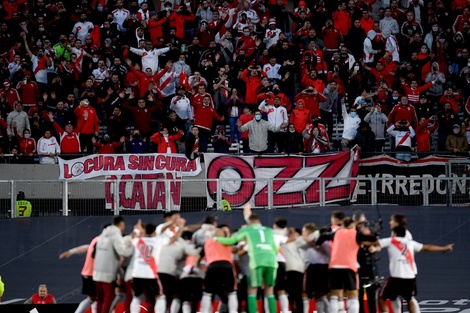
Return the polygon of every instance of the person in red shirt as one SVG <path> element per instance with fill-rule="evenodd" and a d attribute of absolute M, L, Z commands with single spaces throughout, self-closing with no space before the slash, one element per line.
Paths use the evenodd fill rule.
<path fill-rule="evenodd" d="M 324 81 L 322 79 L 318 78 L 318 74 L 316 70 L 311 70 L 310 72 L 306 72 L 301 81 L 301 85 L 306 86 L 313 86 L 313 87 L 318 93 L 322 94 L 325 88 L 326 88 L 325 85 Z"/>
<path fill-rule="evenodd" d="M 419 102 L 419 98 L 420 94 L 421 93 L 429 89 L 435 82 L 436 81 L 431 81 L 421 86 L 418 86 L 418 83 L 416 79 L 412 80 L 410 86 L 407 86 L 406 83 L 405 78 L 401 77 L 400 78 L 400 79 L 404 93 L 408 98 L 409 100 L 413 105 Z"/>
<path fill-rule="evenodd" d="M 170 25 L 170 27 L 172 27 L 176 28 L 176 37 L 182 39 L 184 38 L 184 26 L 185 22 L 191 22 L 195 20 L 195 17 L 192 11 L 190 6 L 181 6 L 177 7 L 175 4 L 175 7 L 176 11 L 173 11 L 169 17 Z M 189 11 L 189 14 L 185 14 L 188 13 Z"/>
<path fill-rule="evenodd" d="M 24 73 L 23 80 L 18 83 L 16 87 L 20 94 L 24 107 L 30 107 L 36 105 L 38 101 L 40 96 L 38 84 L 30 79 L 32 75 L 30 71 L 25 71 Z"/>
<path fill-rule="evenodd" d="M 244 114 L 240 115 L 239 119 L 242 124 L 243 125 L 254 119 L 252 112 L 248 106 L 243 109 L 243 113 Z M 248 153 L 250 152 L 249 147 L 249 140 L 248 136 L 249 132 L 245 131 L 241 133 L 241 137 L 242 143 L 243 153 Z"/>
<path fill-rule="evenodd" d="M 462 99 L 462 95 L 460 92 L 454 93 L 454 90 L 452 86 L 448 86 L 448 87 L 444 92 L 439 101 L 439 104 L 444 108 L 445 103 L 449 103 L 452 105 L 452 109 L 457 113 L 460 111 L 459 108 L 459 104 Z"/>
<path fill-rule="evenodd" d="M 23 130 L 23 134 L 21 136 L 17 131 L 16 124 L 17 123 L 13 122 L 13 127 L 14 133 L 16 137 L 18 140 L 19 151 L 18 151 L 22 161 L 24 161 L 21 163 L 33 163 L 34 160 L 33 157 L 36 152 L 36 142 L 34 138 L 31 138 L 31 132 L 28 128 Z"/>
<path fill-rule="evenodd" d="M 368 9 L 363 9 L 362 12 L 362 17 L 360 20 L 361 28 L 363 28 L 364 29 L 366 33 L 371 30 L 373 29 L 373 25 L 375 20 L 371 17 Z"/>
<path fill-rule="evenodd" d="M 338 49 L 340 43 L 344 42 L 343 35 L 342 35 L 340 30 L 334 26 L 333 25 L 333 21 L 330 19 L 328 19 L 325 24 L 326 24 L 322 29 L 323 40 L 325 45 L 326 50 L 328 53 L 332 53 Z"/>
<path fill-rule="evenodd" d="M 38 289 L 38 293 L 33 295 L 23 303 L 26 304 L 56 304 L 56 300 L 54 296 L 50 294 L 48 294 L 47 286 L 45 284 L 41 284 Z"/>
<path fill-rule="evenodd" d="M 80 129 L 80 148 L 82 152 L 86 152 L 88 154 L 93 154 L 93 149 L 92 136 L 98 136 L 99 128 L 99 121 L 98 117 L 94 108 L 89 105 L 90 104 L 88 99 L 83 99 L 78 107 L 75 108 L 74 113 L 76 117 L 77 123 L 77 129 Z"/>
<path fill-rule="evenodd" d="M 350 14 L 346 9 L 346 2 L 341 2 L 343 3 L 339 4 L 338 9 L 333 12 L 332 15 L 332 19 L 335 27 L 340 31 L 342 36 L 347 36 L 348 32 L 352 25 L 351 22 L 351 18 Z"/>
<path fill-rule="evenodd" d="M 157 14 L 154 15 L 150 17 L 147 23 L 148 23 L 147 29 L 150 35 L 150 37 L 154 46 L 160 46 L 163 44 L 160 40 L 163 36 L 163 30 L 162 25 L 167 21 L 167 17 L 169 17 L 171 13 L 167 13 L 167 16 L 163 16 L 162 18 L 158 20 L 158 18 Z"/>
<path fill-rule="evenodd" d="M 158 106 L 154 105 L 153 97 L 150 94 L 148 98 L 149 101 L 143 98 L 139 98 L 137 101 L 137 106 L 134 106 L 136 99 L 132 93 L 127 100 L 123 102 L 123 108 L 128 111 L 133 115 L 134 119 L 134 127 L 139 130 L 142 138 L 146 138 L 150 136 L 151 130 L 151 122 L 156 123 L 157 121 L 152 119 L 152 115 L 155 111 L 160 110 Z"/>
<path fill-rule="evenodd" d="M 245 56 L 248 58 L 252 55 L 256 48 L 256 44 L 255 41 L 251 35 L 250 30 L 248 26 L 243 27 L 243 34 L 239 38 L 236 45 L 236 51 L 238 55 L 241 49 L 245 51 Z"/>
<path fill-rule="evenodd" d="M 261 66 L 258 65 L 256 69 L 252 66 L 247 67 L 249 68 L 243 71 L 240 77 L 245 83 L 246 87 L 245 102 L 252 110 L 257 108 L 258 102 L 257 91 L 258 87 L 262 85 L 261 78 L 261 72 L 262 74 Z"/>
<path fill-rule="evenodd" d="M 304 101 L 305 100 L 301 99 L 297 102 L 297 107 L 293 110 L 292 111 L 290 117 L 290 123 L 295 125 L 295 129 L 299 134 L 301 134 L 303 130 L 304 130 L 311 119 L 310 111 L 309 110 L 305 108 Z"/>
<path fill-rule="evenodd" d="M 148 92 L 150 83 L 157 84 L 158 82 L 157 75 L 152 75 L 152 69 L 150 68 L 145 69 L 145 73 L 140 71 L 137 71 L 132 64 L 131 60 L 127 60 L 127 65 L 128 63 L 130 71 L 136 78 L 137 76 L 138 81 L 139 97 L 144 97 L 144 95 Z"/>
<path fill-rule="evenodd" d="M 392 124 L 394 124 L 400 121 L 405 120 L 416 130 L 418 123 L 416 112 L 413 106 L 409 104 L 408 97 L 405 95 L 401 97 L 400 104 L 395 105 L 390 113 L 388 117 L 387 128 Z"/>
<path fill-rule="evenodd" d="M 15 89 L 10 87 L 10 82 L 6 80 L 3 84 L 4 88 L 0 90 L 0 96 L 1 96 L 6 98 L 7 102 L 11 108 L 11 111 L 15 110 L 14 109 L 14 103 L 18 101 L 19 102 L 20 101 L 20 97 L 18 91 Z"/>
<path fill-rule="evenodd" d="M 203 99 L 203 103 L 199 105 L 192 104 L 194 111 L 194 124 L 199 130 L 199 137 L 202 141 L 202 146 L 199 152 L 206 152 L 207 148 L 208 141 L 210 140 L 211 134 L 212 124 L 214 119 L 220 122 L 225 120 L 224 116 L 220 117 L 217 113 L 215 109 L 211 104 L 211 99 L 209 95 L 205 95 Z"/>
<path fill-rule="evenodd" d="M 427 119 L 423 117 L 420 119 L 419 124 L 416 130 L 416 136 L 417 152 L 431 152 L 431 139 L 434 132 L 438 127 L 439 125 L 438 121 L 437 116 L 434 115 Z"/>
<path fill-rule="evenodd" d="M 156 132 L 155 134 L 151 136 L 151 142 L 157 144 L 157 152 L 160 153 L 177 153 L 176 142 L 177 141 L 184 135 L 184 131 L 183 130 L 179 130 L 176 134 L 172 135 L 169 135 L 168 130 L 165 126 L 160 132 Z"/>
<path fill-rule="evenodd" d="M 79 134 L 78 134 L 80 130 L 78 130 L 75 133 L 73 127 L 71 120 L 66 122 L 65 131 L 54 119 L 54 115 L 51 111 L 48 114 L 49 119 L 53 125 L 54 128 L 60 137 L 60 142 L 61 154 L 76 154 L 80 153 L 80 145 Z"/>
<path fill-rule="evenodd" d="M 295 96 L 294 101 L 295 102 L 299 103 L 298 102 L 302 100 L 304 104 L 304 108 L 308 110 L 311 116 L 312 115 L 320 116 L 319 102 L 323 102 L 328 100 L 327 99 L 323 94 L 319 92 L 311 85 L 309 85 L 308 88 L 303 90 Z"/>
<path fill-rule="evenodd" d="M 101 142 L 97 142 L 96 138 L 92 136 L 92 142 L 94 146 L 98 149 L 98 154 L 114 154 L 116 149 L 120 148 L 125 141 L 125 137 L 123 136 L 121 137 L 119 142 L 112 142 L 111 143 L 109 134 L 105 134 L 102 139 Z"/>

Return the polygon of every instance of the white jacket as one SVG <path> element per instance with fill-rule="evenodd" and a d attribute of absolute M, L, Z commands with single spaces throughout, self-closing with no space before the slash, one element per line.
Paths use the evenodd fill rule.
<path fill-rule="evenodd" d="M 153 49 L 149 51 L 148 51 L 144 49 L 139 49 L 131 47 L 130 51 L 142 57 L 141 60 L 142 64 L 141 71 L 145 73 L 145 72 L 147 68 L 151 68 L 152 70 L 152 74 L 156 73 L 159 67 L 159 56 L 169 51 L 170 49 L 169 47 L 158 49 Z"/>
<path fill-rule="evenodd" d="M 363 43 L 364 62 L 366 63 L 370 63 L 374 61 L 374 57 L 378 50 L 374 50 L 372 46 L 372 39 L 373 41 L 376 36 L 376 32 L 374 30 L 370 30 L 367 35 Z"/>
<path fill-rule="evenodd" d="M 60 153 L 60 146 L 56 138 L 55 137 L 51 137 L 47 139 L 43 137 L 42 137 L 38 140 L 37 147 L 38 154 L 42 155 L 44 155 L 40 157 L 40 164 L 54 164 L 58 163 L 56 157 L 52 157 L 48 155 L 51 154 L 55 154 Z"/>
<path fill-rule="evenodd" d="M 258 108 L 261 112 L 262 111 L 266 112 L 268 118 L 268 122 L 274 126 L 276 127 L 280 127 L 282 123 L 284 123 L 288 124 L 289 121 L 287 111 L 285 107 L 281 106 L 277 107 L 277 108 L 273 105 L 266 105 L 266 100 L 265 100 L 263 101 L 262 101 Z"/>
<path fill-rule="evenodd" d="M 415 132 L 413 128 L 414 127 L 409 126 L 409 131 L 397 130 L 394 128 L 397 127 L 393 124 L 387 129 L 387 133 L 388 133 L 395 138 L 395 143 L 396 147 L 407 147 L 411 148 L 412 146 L 412 138 L 415 137 Z M 402 139 L 406 136 L 406 138 L 401 143 Z"/>
<path fill-rule="evenodd" d="M 351 117 L 348 113 L 346 109 L 345 105 L 342 105 L 342 113 L 344 120 L 344 128 L 343 132 L 342 137 L 343 138 L 350 141 L 354 139 L 357 133 L 357 128 L 358 128 L 361 121 L 360 117 L 356 115 L 355 117 Z"/>

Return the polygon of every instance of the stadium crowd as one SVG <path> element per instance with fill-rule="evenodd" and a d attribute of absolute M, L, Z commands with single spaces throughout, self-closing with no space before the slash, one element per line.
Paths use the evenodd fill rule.
<path fill-rule="evenodd" d="M 231 1 L 191 0 L 150 1 L 134 0 L 5 0 L 0 5 L 0 120 L 0 153 L 9 155 L 8 162 L 34 163 L 39 155 L 40 164 L 54 164 L 59 156 L 97 153 L 185 153 L 191 159 L 206 151 L 209 141 L 216 152 L 229 152 L 234 144 L 243 142 L 243 153 L 321 153 L 332 150 L 349 149 L 356 145 L 364 152 L 383 151 L 386 140 L 391 140 L 391 147 L 402 160 L 410 161 L 410 151 L 431 152 L 433 133 L 437 132 L 437 150 L 458 154 L 466 153 L 470 139 L 470 119 L 463 119 L 470 93 L 470 9 L 465 1 L 382 0 L 378 6 L 375 0 L 324 1 L 248 0 Z"/>
<path fill-rule="evenodd" d="M 88 296 L 78 306 L 76 313 L 85 312 L 91 305 L 99 313 L 111 312 L 119 301 L 125 302 L 125 312 L 139 313 L 142 300 L 150 304 L 149 310 L 158 313 L 198 312 L 211 313 L 215 295 L 220 301 L 218 311 L 232 313 L 243 312 L 254 313 L 258 312 L 257 299 L 264 299 L 264 312 L 277 313 L 277 298 L 281 312 L 303 313 L 312 311 L 308 299 L 315 299 L 316 312 L 345 313 L 345 303 L 342 298 L 347 297 L 346 307 L 348 313 L 376 312 L 376 299 L 381 312 L 389 312 L 385 300 L 392 300 L 394 312 L 400 312 L 401 299 L 407 300 L 410 313 L 420 312 L 416 298 L 416 265 L 413 254 L 421 251 L 438 252 L 453 250 L 453 244 L 442 246 L 424 245 L 413 240 L 410 232 L 406 230 L 406 216 L 393 214 L 389 222 L 393 237 L 378 239 L 381 230 L 368 221 L 362 211 L 357 211 L 349 218 L 341 211 L 334 211 L 331 216 L 331 225 L 319 228 L 312 223 L 305 224 L 301 230 L 288 226 L 286 218 L 277 217 L 271 228 L 262 225 L 260 218 L 246 205 L 243 212 L 246 223 L 232 233 L 228 225 L 219 225 L 215 216 L 207 216 L 202 225 L 186 225 L 186 221 L 175 211 L 166 213 L 162 225 L 136 223 L 132 233 L 123 237 L 125 222 L 123 217 L 115 215 L 111 225 L 106 225 L 101 234 L 93 239 L 90 244 L 71 249 L 61 254 L 61 259 L 80 253 L 87 253 L 82 273 L 83 293 Z M 378 279 L 377 259 L 375 255 L 382 248 L 387 249 L 390 261 L 390 277 L 384 285 Z M 362 301 L 365 291 L 368 295 L 368 304 Z"/>

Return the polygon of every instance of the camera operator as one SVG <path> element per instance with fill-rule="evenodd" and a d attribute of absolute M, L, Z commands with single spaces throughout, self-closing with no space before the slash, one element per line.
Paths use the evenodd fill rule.
<path fill-rule="evenodd" d="M 366 290 L 367 294 L 368 313 L 376 313 L 376 292 L 379 287 L 379 284 L 376 279 L 378 275 L 377 263 L 378 259 L 376 253 L 371 253 L 368 251 L 368 247 L 361 245 L 361 246 L 358 252 L 358 259 L 359 267 L 358 271 L 360 282 L 359 295 L 360 313 L 365 313 L 363 297 L 364 299 L 364 289 Z M 367 220 L 363 211 L 358 210 L 353 213 L 353 219 L 357 226 L 357 231 L 365 235 L 373 235 L 377 237 L 380 233 L 382 223 L 374 221 L 367 221 Z M 376 227 L 367 227 L 370 225 L 374 226 Z M 364 288 L 365 284 L 367 287 Z"/>

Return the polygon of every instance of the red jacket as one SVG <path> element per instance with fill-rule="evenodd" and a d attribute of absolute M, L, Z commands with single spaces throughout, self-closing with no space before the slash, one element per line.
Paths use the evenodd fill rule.
<path fill-rule="evenodd" d="M 94 146 L 98 149 L 98 153 L 101 154 L 114 154 L 116 148 L 119 148 L 122 144 L 122 142 L 110 142 L 105 144 L 98 142 Z"/>
<path fill-rule="evenodd" d="M 34 294 L 32 297 L 32 304 L 54 304 L 54 296 L 50 294 L 47 295 L 44 299 L 40 297 L 39 296 L 38 294 Z"/>
<path fill-rule="evenodd" d="M 71 154 L 77 154 L 81 152 L 80 145 L 79 137 L 78 132 L 80 131 L 68 133 L 63 130 L 59 124 L 55 121 L 54 120 L 53 125 L 57 133 L 59 134 L 60 138 L 60 143 L 61 153 L 64 154 L 70 153 Z"/>
<path fill-rule="evenodd" d="M 191 12 L 189 16 L 182 14 L 178 14 L 174 12 L 170 15 L 169 19 L 170 23 L 170 27 L 175 27 L 176 29 L 176 37 L 181 38 L 179 39 L 184 38 L 184 22 L 187 21 L 194 21 L 195 19 L 194 14 Z"/>
<path fill-rule="evenodd" d="M 177 153 L 176 145 L 175 142 L 181 138 L 182 134 L 179 132 L 174 135 L 169 135 L 168 138 L 168 143 L 165 139 L 163 135 L 159 132 L 158 132 L 151 136 L 151 140 L 152 142 L 157 144 L 158 148 L 157 152 L 160 153 L 168 153 L 167 150 L 168 146 L 170 147 L 171 151 L 171 153 Z"/>
<path fill-rule="evenodd" d="M 301 93 L 297 94 L 295 98 L 294 97 L 294 102 L 298 102 L 301 98 L 304 102 L 304 108 L 308 110 L 310 110 L 309 111 L 312 117 L 314 115 L 318 116 L 322 116 L 321 115 L 319 107 L 319 103 L 322 102 L 326 101 L 327 99 L 322 93 L 318 92 L 318 94 L 303 94 Z"/>
<path fill-rule="evenodd" d="M 341 32 L 342 36 L 347 36 L 348 32 L 351 27 L 352 26 L 350 13 L 345 10 L 335 10 L 332 14 L 332 19 L 334 23 L 334 27 L 336 28 Z"/>
<path fill-rule="evenodd" d="M 37 83 L 33 81 L 30 81 L 25 84 L 24 85 L 22 80 L 18 84 L 16 89 L 18 90 L 21 96 L 22 102 L 25 106 L 32 106 L 36 104 L 37 104 L 40 95 L 39 93 L 39 89 Z"/>
<path fill-rule="evenodd" d="M 396 104 L 393 108 L 388 117 L 387 128 L 392 124 L 396 124 L 395 123 L 404 119 L 408 121 L 414 129 L 416 129 L 418 125 L 417 114 L 416 116 L 415 108 L 410 104 L 404 107 L 400 104 Z"/>
<path fill-rule="evenodd" d="M 15 110 L 14 109 L 14 102 L 16 101 L 20 101 L 20 97 L 16 89 L 10 87 L 8 90 L 2 89 L 1 91 L 0 89 L 0 94 L 4 97 L 6 97 L 7 102 L 11 108 L 11 111 Z"/>
<path fill-rule="evenodd" d="M 429 89 L 433 84 L 433 82 L 429 82 L 425 84 L 425 85 L 417 87 L 416 89 L 413 89 L 409 87 L 406 85 L 402 85 L 402 88 L 409 100 L 413 104 L 418 102 L 420 93 L 421 93 Z M 413 128 L 415 128 L 414 125 Z"/>
<path fill-rule="evenodd" d="M 195 126 L 203 128 L 207 130 L 211 130 L 212 126 L 212 123 L 213 119 L 218 120 L 216 121 L 221 121 L 221 117 L 217 114 L 215 109 L 211 106 L 197 105 L 196 106 L 192 104 L 194 111 Z"/>
<path fill-rule="evenodd" d="M 298 108 L 297 108 L 293 110 L 292 111 L 290 115 L 290 123 L 294 124 L 295 128 L 296 131 L 300 134 L 302 134 L 302 131 L 306 128 L 307 124 L 311 122 L 311 118 L 310 111 L 304 108 L 302 110 Z"/>
<path fill-rule="evenodd" d="M 245 101 L 246 104 L 257 104 L 258 102 L 257 92 L 257 88 L 262 85 L 261 80 L 261 76 L 248 76 L 249 71 L 250 70 L 246 69 L 242 72 L 241 77 L 241 79 L 245 82 L 246 86 L 246 90 Z"/>
<path fill-rule="evenodd" d="M 79 106 L 74 109 L 74 113 L 77 119 L 77 126 L 76 128 L 81 130 L 80 133 L 90 135 L 96 133 L 94 132 L 99 132 L 99 120 L 97 115 L 95 109 L 90 106 L 89 105 L 86 109 L 84 106 Z M 88 118 L 85 122 L 84 116 L 83 115 L 85 111 L 88 111 Z"/>
<path fill-rule="evenodd" d="M 136 76 L 138 80 L 139 96 L 142 97 L 147 93 L 149 86 L 150 82 L 157 84 L 158 82 L 156 75 L 147 76 L 144 72 L 137 71 L 133 66 L 129 66 L 130 70 L 130 72 Z"/>
<path fill-rule="evenodd" d="M 439 104 L 441 104 L 443 108 L 445 104 L 446 103 L 448 102 L 451 103 L 453 110 L 457 113 L 462 110 L 459 110 L 459 102 L 462 98 L 462 96 L 463 95 L 459 94 L 458 95 L 450 97 L 450 98 L 445 95 L 442 95 L 440 99 Z"/>
<path fill-rule="evenodd" d="M 417 151 L 420 152 L 427 152 L 431 151 L 431 146 L 430 139 L 433 133 L 438 127 L 438 120 L 434 121 L 434 124 L 428 127 L 427 125 L 431 122 L 430 118 L 423 122 L 417 127 L 416 131 L 416 135 Z"/>
<path fill-rule="evenodd" d="M 129 106 L 126 100 L 123 104 L 123 108 L 131 112 L 134 118 L 135 124 L 135 129 L 137 129 L 142 133 L 147 135 L 150 131 L 150 124 L 152 120 L 151 117 L 153 112 L 159 109 L 159 107 L 155 106 L 140 108 L 137 106 Z"/>
<path fill-rule="evenodd" d="M 148 30 L 150 34 L 150 38 L 154 46 L 162 46 L 162 42 L 158 40 L 163 37 L 162 24 L 164 24 L 167 20 L 166 16 L 161 19 L 156 21 L 152 18 L 151 17 L 148 21 L 148 25 L 147 30 Z"/>
<path fill-rule="evenodd" d="M 35 142 L 34 138 L 27 138 L 23 137 L 20 135 L 15 131 L 15 134 L 18 140 L 19 144 L 19 153 L 21 153 L 25 155 L 27 155 L 31 153 L 35 153 L 36 151 L 36 140 Z"/>

